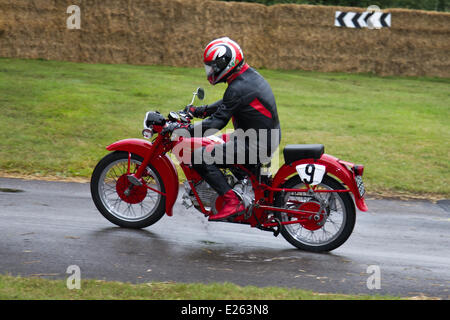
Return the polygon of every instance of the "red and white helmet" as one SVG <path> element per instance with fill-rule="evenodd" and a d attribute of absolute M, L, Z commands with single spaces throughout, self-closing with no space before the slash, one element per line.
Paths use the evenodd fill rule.
<path fill-rule="evenodd" d="M 223 37 L 212 41 L 206 46 L 204 53 L 204 61 L 207 78 L 210 83 L 214 85 L 220 82 L 224 82 L 236 69 L 243 64 L 244 56 L 240 46 L 235 42 L 227 37 Z"/>

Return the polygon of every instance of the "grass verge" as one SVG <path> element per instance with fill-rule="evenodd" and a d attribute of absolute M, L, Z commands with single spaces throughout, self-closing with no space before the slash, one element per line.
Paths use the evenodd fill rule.
<path fill-rule="evenodd" d="M 392 296 L 370 295 L 325 294 L 304 290 L 272 287 L 262 288 L 251 286 L 244 287 L 228 283 L 219 284 L 177 283 L 160 282 L 156 283 L 134 284 L 118 282 L 109 282 L 98 280 L 82 280 L 80 289 L 68 290 L 65 280 L 52 280 L 37 278 L 14 277 L 7 275 L 0 275 L 0 300 L 23 300 L 104 300 L 139 300 L 143 299 L 150 300 L 267 300 L 397 300 L 401 298 Z"/>
<path fill-rule="evenodd" d="M 143 66 L 92 64 L 0 58 L 0 171 L 4 174 L 31 175 L 38 177 L 50 176 L 64 178 L 89 177 L 97 161 L 107 153 L 105 146 L 119 139 L 139 137 L 145 112 L 149 110 L 169 111 L 182 109 L 190 100 L 192 91 L 199 86 L 207 88 L 206 104 L 220 99 L 225 89 L 223 85 L 212 87 L 208 85 L 202 69 L 161 66 Z M 282 145 L 297 143 L 324 143 L 327 153 L 346 160 L 367 165 L 364 176 L 368 192 L 388 194 L 396 193 L 450 197 L 449 147 L 450 143 L 450 79 L 390 77 L 380 77 L 371 75 L 293 71 L 259 70 L 269 82 L 276 96 L 282 128 Z"/>

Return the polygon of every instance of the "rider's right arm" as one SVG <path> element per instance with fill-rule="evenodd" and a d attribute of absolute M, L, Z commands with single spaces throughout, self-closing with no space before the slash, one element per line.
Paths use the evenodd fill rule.
<path fill-rule="evenodd" d="M 223 102 L 223 99 L 222 99 L 213 103 L 206 106 L 205 105 L 205 109 L 203 112 L 205 118 L 210 116 L 216 112 L 219 107 Z"/>
<path fill-rule="evenodd" d="M 191 132 L 199 133 L 198 129 L 194 131 L 194 128 L 201 128 L 201 134 L 205 133 L 205 131 L 209 129 L 213 129 L 220 130 L 224 128 L 235 112 L 239 107 L 241 103 L 241 98 L 239 94 L 234 90 L 230 90 L 230 86 L 224 95 L 224 99 L 217 102 L 213 104 L 216 109 L 214 113 L 208 118 L 202 121 L 195 124 Z"/>
<path fill-rule="evenodd" d="M 197 107 L 189 106 L 189 110 L 195 117 L 204 119 L 210 116 L 215 113 L 220 105 L 221 105 L 223 101 L 222 99 L 220 100 L 215 102 L 211 104 Z"/>
<path fill-rule="evenodd" d="M 219 100 L 212 104 L 206 105 L 204 105 L 196 107 L 192 105 L 187 105 L 184 110 L 184 112 L 186 112 L 197 118 L 202 118 L 204 119 L 215 113 L 220 105 L 222 104 L 223 100 Z"/>

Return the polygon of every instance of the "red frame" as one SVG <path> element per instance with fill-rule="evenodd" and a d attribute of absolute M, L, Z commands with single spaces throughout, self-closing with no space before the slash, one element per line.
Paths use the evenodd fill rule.
<path fill-rule="evenodd" d="M 267 211 L 272 212 L 284 212 L 296 216 L 297 220 L 286 221 L 281 224 L 287 224 L 307 222 L 313 213 L 276 207 L 274 205 L 274 197 L 276 192 L 305 192 L 311 189 L 315 192 L 349 192 L 353 193 L 356 205 L 362 211 L 368 211 L 363 197 L 360 197 L 353 172 L 351 168 L 354 164 L 342 161 L 325 153 L 320 159 L 303 159 L 281 167 L 273 178 L 271 186 L 260 183 L 255 175 L 248 171 L 245 167 L 238 165 L 242 170 L 246 171 L 252 184 L 255 196 L 255 204 L 252 215 L 247 219 L 242 215 L 235 218 L 234 222 L 249 224 L 253 227 L 258 226 L 269 228 L 278 226 L 278 222 L 268 219 Z M 165 210 L 167 215 L 172 216 L 173 208 L 178 196 L 179 186 L 179 179 L 175 166 L 166 153 L 173 149 L 183 138 L 176 141 L 171 141 L 168 135 L 158 134 L 153 143 L 140 139 L 127 139 L 118 141 L 108 146 L 107 151 L 124 151 L 129 153 L 128 173 L 130 168 L 131 152 L 143 158 L 143 162 L 134 175 L 137 179 L 141 179 L 148 164 L 154 167 L 161 177 L 165 189 L 163 193 L 144 184 L 149 189 L 166 196 Z M 307 163 L 317 163 L 325 166 L 327 172 L 339 179 L 348 189 L 336 190 L 317 190 L 307 185 L 307 189 L 292 189 L 280 188 L 283 183 L 297 172 L 295 166 Z M 195 183 L 202 179 L 197 172 L 184 163 L 179 163 L 205 217 L 211 215 L 211 211 L 206 210 L 195 188 Z M 221 142 L 210 140 L 206 138 L 191 138 L 186 141 L 192 145 L 203 146 Z M 155 132 L 160 132 L 162 128 L 154 128 Z"/>

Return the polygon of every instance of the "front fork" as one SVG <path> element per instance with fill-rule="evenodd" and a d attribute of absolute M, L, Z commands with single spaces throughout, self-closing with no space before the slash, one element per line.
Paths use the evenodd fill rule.
<path fill-rule="evenodd" d="M 160 147 L 163 137 L 163 136 L 159 134 L 152 146 L 148 151 L 144 157 L 143 161 L 139 167 L 136 173 L 131 174 L 130 170 L 131 164 L 131 152 L 128 152 L 127 178 L 130 183 L 128 187 L 124 192 L 125 196 L 129 196 L 132 189 L 136 186 L 140 186 L 144 185 L 148 189 L 164 196 L 167 195 L 160 191 L 149 186 L 143 181 L 142 177 L 147 173 L 146 169 L 156 150 Z"/>

